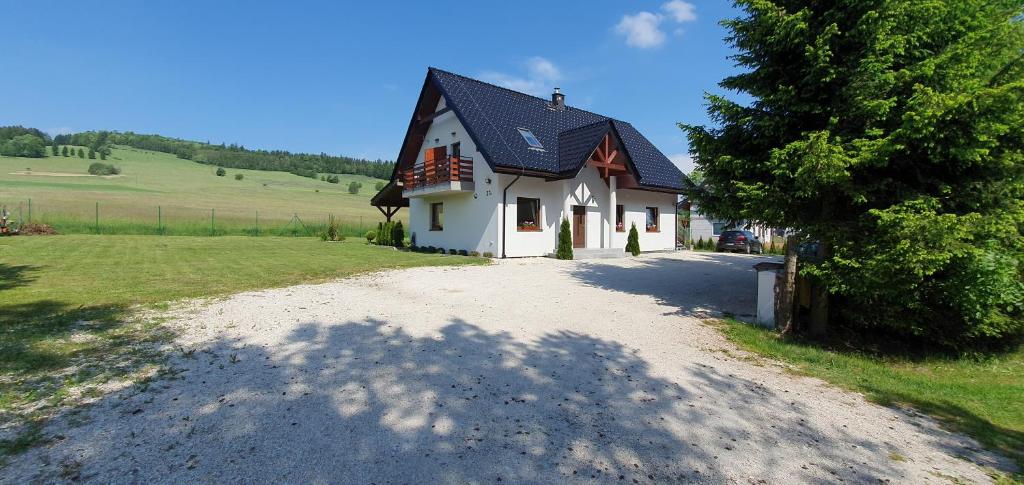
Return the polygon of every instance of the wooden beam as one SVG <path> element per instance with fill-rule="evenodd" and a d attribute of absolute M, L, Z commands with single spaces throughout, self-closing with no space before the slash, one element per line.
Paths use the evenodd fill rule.
<path fill-rule="evenodd" d="M 420 125 L 431 122 L 437 117 L 442 115 L 452 110 L 449 106 L 442 109 L 432 113 L 428 115 L 419 117 L 418 122 Z"/>

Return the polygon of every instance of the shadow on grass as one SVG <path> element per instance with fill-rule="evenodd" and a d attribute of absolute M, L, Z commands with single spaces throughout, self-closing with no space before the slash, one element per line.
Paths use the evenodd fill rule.
<path fill-rule="evenodd" d="M 35 280 L 29 273 L 38 269 L 37 267 L 28 265 L 11 265 L 0 263 L 0 291 L 7 290 L 22 286 L 25 286 Z"/>
<path fill-rule="evenodd" d="M 0 372 L 5 373 L 15 372 L 28 373 L 53 370 L 62 368 L 91 348 L 94 338 L 121 325 L 125 307 L 118 305 L 104 305 L 88 307 L 70 307 L 64 303 L 52 300 L 44 300 L 29 303 L 10 305 L 0 305 L 0 328 L 4 329 L 0 337 Z M 76 339 L 75 332 L 81 332 Z"/>
<path fill-rule="evenodd" d="M 629 483 L 667 482 L 725 482 L 737 478 L 746 464 L 777 480 L 821 481 L 823 474 L 861 482 L 899 475 L 896 462 L 875 458 L 890 453 L 883 445 L 848 433 L 844 427 L 827 432 L 806 421 L 805 409 L 762 385 L 695 363 L 684 386 L 651 372 L 650 364 L 621 343 L 571 331 L 548 332 L 526 343 L 506 332 L 490 332 L 457 317 L 428 335 L 410 333 L 385 321 L 372 318 L 335 323 L 302 322 L 270 346 L 227 337 L 174 359 L 176 380 L 155 384 L 133 396 L 109 396 L 96 405 L 89 424 L 46 453 L 90 450 L 77 469 L 90 481 L 229 481 L 370 483 L 553 483 L 569 481 Z M 758 433 L 767 419 L 781 436 L 800 436 L 813 448 L 814 461 L 832 464 L 813 469 L 773 448 L 774 438 Z M 10 476 L 48 481 L 52 476 L 31 459 Z M 711 404 L 729 402 L 728 412 Z"/>

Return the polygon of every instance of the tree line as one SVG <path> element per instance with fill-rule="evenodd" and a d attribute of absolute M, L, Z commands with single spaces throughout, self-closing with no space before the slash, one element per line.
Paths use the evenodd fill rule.
<path fill-rule="evenodd" d="M 320 173 L 337 173 L 361 175 L 377 178 L 390 178 L 394 164 L 390 162 L 329 155 L 325 153 L 315 154 L 296 153 L 280 150 L 252 150 L 236 144 L 216 144 L 129 132 L 103 131 L 91 131 L 66 135 L 58 135 L 55 139 L 56 143 L 89 146 L 123 145 L 135 148 L 173 154 L 180 158 L 222 167 L 274 171 L 283 171 L 316 179 Z"/>
<path fill-rule="evenodd" d="M 38 129 L 19 126 L 4 126 L 0 128 L 0 155 L 7 156 L 27 157 L 34 158 L 40 158 L 45 157 L 46 147 L 51 141 L 50 137 L 46 134 Z"/>

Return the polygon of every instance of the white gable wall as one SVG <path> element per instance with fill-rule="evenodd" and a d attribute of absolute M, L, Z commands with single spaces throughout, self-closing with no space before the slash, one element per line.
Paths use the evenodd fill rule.
<path fill-rule="evenodd" d="M 429 127 L 418 155 L 417 164 L 424 163 L 425 149 L 441 146 L 449 146 L 448 153 L 452 143 L 459 142 L 462 156 L 473 157 L 473 170 L 474 192 L 434 196 L 410 198 L 409 214 L 410 226 L 408 232 L 416 235 L 416 245 L 471 251 L 490 252 L 500 256 L 499 243 L 495 238 L 498 226 L 498 203 L 500 199 L 497 178 L 453 112 L 449 112 L 436 118 Z M 444 204 L 444 229 L 440 231 L 430 231 L 431 203 L 440 202 Z M 446 106 L 443 96 L 437 106 L 438 111 Z M 487 178 L 491 180 L 491 184 L 486 183 Z"/>

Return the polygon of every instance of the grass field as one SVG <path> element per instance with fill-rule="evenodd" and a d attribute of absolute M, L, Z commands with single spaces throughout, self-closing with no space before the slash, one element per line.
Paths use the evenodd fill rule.
<path fill-rule="evenodd" d="M 900 404 L 907 405 L 937 418 L 951 428 L 973 436 L 987 447 L 1017 461 L 1020 470 L 1024 473 L 1024 349 L 1005 355 L 989 357 L 981 360 L 965 359 L 931 358 L 923 360 L 870 356 L 852 352 L 831 350 L 808 344 L 782 340 L 773 332 L 735 321 L 728 321 L 720 327 L 727 337 L 749 351 L 793 365 L 797 371 L 864 394 L 871 400 L 886 405 Z"/>
<path fill-rule="evenodd" d="M 98 161 L 74 157 L 50 156 L 41 159 L 0 157 L 0 207 L 6 206 L 16 219 L 28 219 L 30 198 L 32 221 L 53 224 L 61 233 L 95 233 L 98 202 L 99 232 L 107 234 L 140 234 L 203 235 L 216 234 L 305 235 L 306 231 L 292 219 L 295 214 L 304 225 L 319 229 L 332 214 L 342 224 L 344 234 L 360 235 L 384 217 L 368 203 L 379 180 L 357 175 L 340 175 L 341 183 L 333 184 L 284 172 L 227 169 L 226 177 L 215 176 L 216 167 L 177 158 L 173 155 L 116 146 L 107 162 L 123 170 L 121 175 L 109 177 L 89 176 L 86 171 L 90 163 Z M 352 180 L 364 184 L 358 194 L 348 194 L 347 189 Z M 235 174 L 242 174 L 243 180 L 235 180 Z M 400 211 L 398 218 L 405 217 L 405 211 Z"/>
<path fill-rule="evenodd" d="M 54 410 L 100 392 L 100 386 L 139 375 L 160 358 L 151 344 L 166 338 L 157 320 L 141 318 L 134 305 L 149 306 L 176 299 L 228 294 L 238 291 L 320 281 L 379 269 L 437 265 L 481 264 L 484 259 L 402 252 L 357 241 L 331 243 L 312 238 L 105 236 L 0 237 L 0 455 L 19 451 L 37 441 L 41 422 Z"/>

